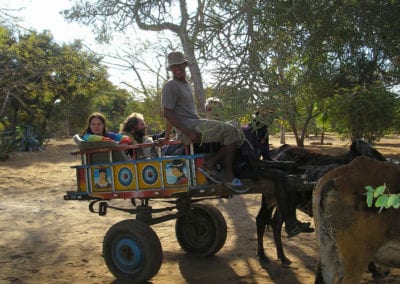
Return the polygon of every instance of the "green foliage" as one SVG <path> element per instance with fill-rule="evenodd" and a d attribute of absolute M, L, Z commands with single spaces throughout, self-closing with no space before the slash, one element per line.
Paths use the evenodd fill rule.
<path fill-rule="evenodd" d="M 246 123 L 260 107 L 272 107 L 276 116 L 295 133 L 298 144 L 302 144 L 305 136 L 311 129 L 333 129 L 352 139 L 363 138 L 371 142 L 378 140 L 386 131 L 393 129 L 394 119 L 400 119 L 400 110 L 397 97 L 387 91 L 389 86 L 398 84 L 400 71 L 398 38 L 400 27 L 397 23 L 400 10 L 400 1 L 277 1 L 214 1 L 194 4 L 186 15 L 184 8 L 188 1 L 181 1 L 182 15 L 171 17 L 178 4 L 172 1 L 122 1 L 76 1 L 72 8 L 63 12 L 68 19 L 91 25 L 101 38 L 106 39 L 114 29 L 122 31 L 135 24 L 142 29 L 154 31 L 169 30 L 178 36 L 185 52 L 190 54 L 192 79 L 196 84 L 196 95 L 201 94 L 201 76 L 197 63 L 205 61 L 210 68 L 207 73 L 215 83 L 206 95 L 218 96 L 224 102 L 226 119 L 236 118 Z M 6 105 L 5 111 L 0 114 L 0 122 L 15 122 L 14 128 L 27 124 L 56 133 L 65 130 L 66 135 L 78 129 L 91 111 L 102 111 L 109 119 L 111 128 L 115 130 L 124 117 L 132 112 L 144 113 L 150 132 L 160 131 L 165 127 L 160 107 L 160 88 L 145 93 L 145 98 L 139 101 L 107 84 L 105 68 L 99 64 L 101 59 L 90 53 L 83 52 L 79 42 L 65 46 L 55 45 L 50 34 L 29 32 L 15 39 L 6 28 L 0 32 L 0 69 L 5 71 L 0 78 L 0 86 L 6 95 L 0 98 L 0 105 Z M 165 54 L 175 46 L 174 40 L 170 40 L 155 53 L 155 57 L 165 59 Z M 132 68 L 139 74 L 141 70 L 132 64 Z M 149 69 L 156 70 L 150 63 Z"/>
<path fill-rule="evenodd" d="M 0 161 L 2 160 L 6 160 L 9 158 L 9 154 L 16 150 L 17 144 L 16 140 L 14 138 L 14 134 L 13 136 L 11 132 L 0 132 Z"/>
<path fill-rule="evenodd" d="M 110 84 L 109 84 L 95 96 L 92 103 L 96 111 L 103 113 L 106 117 L 108 122 L 107 124 L 109 131 L 118 132 L 121 123 L 125 117 L 125 112 L 129 101 L 131 97 L 129 93 L 125 90 L 117 89 Z"/>
<path fill-rule="evenodd" d="M 384 208 L 388 209 L 392 207 L 396 209 L 400 207 L 400 194 L 390 194 L 389 190 L 386 185 L 386 184 L 379 186 L 374 189 L 372 186 L 365 186 L 366 193 L 365 194 L 367 197 L 366 201 L 368 207 L 372 207 L 373 206 L 379 208 L 379 214 Z M 384 193 L 387 191 L 389 193 Z"/>
<path fill-rule="evenodd" d="M 71 44 L 60 45 L 54 42 L 51 34 L 47 32 L 39 33 L 32 31 L 21 34 L 16 39 L 5 29 L 0 29 L 0 68 L 2 72 L 0 79 L 0 87 L 5 95 L 0 97 L 1 110 L 0 115 L 0 122 L 7 123 L 7 130 L 14 131 L 18 128 L 25 129 L 33 129 L 36 137 L 41 144 L 45 139 L 55 136 L 69 136 L 82 130 L 86 123 L 86 119 L 91 112 L 104 110 L 105 114 L 112 120 L 112 126 L 119 124 L 126 107 L 126 103 L 130 95 L 125 91 L 119 90 L 108 81 L 106 69 L 100 62 L 101 58 L 90 52 L 84 51 L 80 41 L 76 41 Z"/>
<path fill-rule="evenodd" d="M 148 93 L 142 101 L 139 101 L 133 98 L 128 99 L 128 104 L 125 113 L 124 118 L 134 112 L 143 114 L 146 123 L 148 127 L 148 134 L 154 134 L 159 133 L 164 130 L 166 126 L 162 111 L 161 104 L 161 95 L 160 91 L 154 90 L 148 90 Z"/>
<path fill-rule="evenodd" d="M 280 99 L 279 107 L 283 119 L 287 120 L 300 144 L 312 120 L 322 113 L 328 113 L 329 107 L 326 103 L 326 99 L 336 94 L 337 103 L 343 102 L 340 114 L 327 118 L 337 130 L 354 138 L 366 138 L 371 142 L 377 140 L 392 122 L 392 107 L 399 107 L 382 94 L 388 86 L 399 83 L 399 48 L 397 35 L 400 31 L 397 21 L 400 5 L 400 1 L 371 1 L 367 3 L 358 1 L 304 1 L 298 2 L 273 0 L 251 2 L 231 1 L 227 4 L 208 8 L 216 20 L 220 22 L 215 28 L 215 34 L 225 34 L 229 37 L 226 41 L 217 35 L 212 55 L 218 58 L 217 82 L 230 86 L 239 86 L 254 91 L 242 94 L 248 96 L 277 95 Z M 348 107 L 349 96 L 359 90 L 370 94 L 368 107 L 358 108 L 361 103 L 357 102 Z M 373 106 L 381 97 L 385 101 L 377 107 Z M 228 15 L 235 15 L 234 25 Z M 240 5 L 253 5 L 251 9 Z M 225 19 L 216 15 L 225 15 Z M 269 93 L 262 93 L 267 88 Z M 377 114 L 379 119 L 373 121 Z M 207 32 L 212 28 L 210 23 Z M 364 125 L 364 117 L 368 123 Z M 246 35 L 241 38 L 238 34 Z"/>
<path fill-rule="evenodd" d="M 371 86 L 370 89 L 363 89 L 356 91 L 346 90 L 342 90 L 341 94 L 338 94 L 330 100 L 330 107 L 329 114 L 331 118 L 336 124 L 334 128 L 338 133 L 351 139 L 363 138 L 371 143 L 375 142 L 384 136 L 385 132 L 391 128 L 396 117 L 399 106 L 398 100 L 394 94 L 384 90 L 383 86 Z"/>

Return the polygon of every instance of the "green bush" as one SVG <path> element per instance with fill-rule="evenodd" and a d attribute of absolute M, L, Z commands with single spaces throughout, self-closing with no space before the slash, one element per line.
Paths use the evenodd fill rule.
<path fill-rule="evenodd" d="M 15 136 L 10 132 L 0 132 L 0 160 L 3 161 L 8 159 L 9 158 L 9 154 L 15 151 L 17 144 L 15 138 Z"/>

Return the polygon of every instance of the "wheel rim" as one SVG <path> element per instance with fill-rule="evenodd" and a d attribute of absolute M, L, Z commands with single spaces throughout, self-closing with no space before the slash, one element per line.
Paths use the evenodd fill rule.
<path fill-rule="evenodd" d="M 143 261 L 143 255 L 142 250 L 138 244 L 133 240 L 127 237 L 123 237 L 116 240 L 113 251 L 112 256 L 116 265 L 117 265 L 119 269 L 125 273 L 131 274 L 140 267 Z"/>

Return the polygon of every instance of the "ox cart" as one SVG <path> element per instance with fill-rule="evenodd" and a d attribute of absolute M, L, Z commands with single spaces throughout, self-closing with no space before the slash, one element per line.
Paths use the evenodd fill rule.
<path fill-rule="evenodd" d="M 175 232 L 179 244 L 185 252 L 199 256 L 210 256 L 216 254 L 224 245 L 227 235 L 227 227 L 224 217 L 218 209 L 212 206 L 199 203 L 206 199 L 227 198 L 240 194 L 274 194 L 274 182 L 264 179 L 244 181 L 250 188 L 247 192 L 236 192 L 221 184 L 210 183 L 199 169 L 205 161 L 205 154 L 195 154 L 192 145 L 185 147 L 185 154 L 177 156 L 161 156 L 161 145 L 153 144 L 142 144 L 126 146 L 120 146 L 110 142 L 84 142 L 75 137 L 80 150 L 72 153 L 81 157 L 81 164 L 71 167 L 76 170 L 77 186 L 76 191 L 69 191 L 63 196 L 65 200 L 89 201 L 89 211 L 104 216 L 110 208 L 135 215 L 135 219 L 127 219 L 114 224 L 105 235 L 103 243 L 103 254 L 107 267 L 116 278 L 139 282 L 147 281 L 157 274 L 161 266 L 162 258 L 162 248 L 158 236 L 150 226 L 166 221 L 176 219 Z M 288 181 L 289 189 L 311 191 L 312 185 L 305 183 L 300 175 L 290 175 Z M 136 152 L 147 147 L 152 147 L 157 154 L 155 158 L 135 160 Z M 113 199 L 129 199 L 133 206 L 129 208 L 116 207 L 111 205 Z M 153 209 L 149 202 L 154 199 L 165 201 L 168 206 Z M 287 162 L 271 162 L 271 167 L 293 165 Z M 131 151 L 133 159 L 129 159 L 125 153 Z M 176 174 L 177 169 L 180 173 Z"/>

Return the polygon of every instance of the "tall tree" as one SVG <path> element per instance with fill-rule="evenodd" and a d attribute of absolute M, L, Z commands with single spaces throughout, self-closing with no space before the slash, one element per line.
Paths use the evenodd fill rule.
<path fill-rule="evenodd" d="M 170 32 L 178 38 L 185 54 L 189 61 L 189 67 L 198 103 L 198 110 L 204 111 L 205 96 L 204 93 L 203 81 L 196 55 L 196 44 L 199 31 L 204 25 L 204 7 L 207 1 L 197 1 L 197 6 L 192 9 L 188 10 L 188 2 L 185 0 L 174 1 L 170 0 L 165 1 L 143 0 L 139 1 L 117 0 L 102 0 L 98 1 L 76 1 L 72 8 L 64 11 L 64 15 L 67 20 L 79 22 L 93 27 L 97 34 L 99 40 L 107 40 L 113 31 L 125 32 L 130 26 L 132 28 L 137 27 L 142 30 L 160 32 L 164 31 Z"/>
<path fill-rule="evenodd" d="M 366 88 L 373 87 L 378 80 L 386 86 L 399 83 L 399 47 L 398 42 L 399 20 L 396 15 L 400 12 L 399 1 L 365 2 L 349 1 L 305 1 L 240 1 L 218 2 L 218 6 L 207 7 L 205 14 L 209 16 L 215 23 L 208 25 L 204 38 L 216 39 L 210 43 L 214 58 L 218 59 L 217 82 L 221 85 L 235 85 L 246 90 L 240 94 L 247 97 L 249 104 L 255 96 L 255 102 L 262 102 L 261 97 L 269 97 L 264 102 L 271 103 L 275 102 L 270 98 L 277 98 L 284 118 L 288 120 L 299 145 L 303 145 L 308 123 L 324 109 L 324 99 L 337 93 L 349 83 L 339 78 L 348 76 L 346 66 L 354 66 L 355 73 L 351 85 Z"/>
<path fill-rule="evenodd" d="M 228 3 L 216 1 L 221 5 L 208 7 L 205 14 L 210 18 L 210 23 L 204 33 L 204 38 L 212 38 L 212 59 L 218 62 L 216 73 L 216 87 L 221 90 L 228 88 L 236 90 L 236 94 L 248 109 L 255 110 L 266 105 L 271 108 L 279 110 L 281 115 L 288 121 L 295 135 L 298 144 L 302 145 L 309 121 L 314 117 L 316 108 L 313 101 L 318 93 L 311 88 L 326 78 L 312 78 L 313 69 L 311 64 L 306 64 L 307 56 L 304 52 L 306 48 L 306 40 L 309 35 L 308 30 L 300 27 L 296 22 L 292 21 L 288 12 L 290 4 L 286 2 L 277 3 L 273 1 L 229 1 Z M 299 127 L 302 130 L 298 133 Z"/>
<path fill-rule="evenodd" d="M 48 32 L 38 33 L 34 31 L 18 35 L 18 40 L 11 38 L 8 33 L 1 29 L 0 38 L 2 56 L 0 60 L 0 65 L 2 69 L 2 75 L 0 79 L 0 86 L 6 97 L 0 97 L 2 108 L 0 119 L 7 119 L 12 129 L 28 127 L 35 129 L 36 134 L 44 137 L 50 124 L 54 123 L 55 111 L 59 108 L 79 112 L 85 106 L 75 98 L 91 97 L 100 90 L 102 82 L 107 81 L 107 74 L 104 66 L 100 65 L 100 59 L 93 54 L 83 51 L 81 43 L 77 41 L 72 44 L 61 46 L 54 42 L 52 35 Z M 52 124 L 50 129 L 55 129 Z"/>
<path fill-rule="evenodd" d="M 0 73 L 1 71 L 0 80 L 0 94 L 1 92 L 0 101 L 0 125 L 7 126 L 8 130 L 12 130 L 15 123 L 16 114 L 15 110 L 12 111 L 11 105 L 17 103 L 21 99 L 12 91 L 19 83 L 15 76 L 15 67 L 14 54 L 11 48 L 16 42 L 16 40 L 9 29 L 0 26 Z"/>

